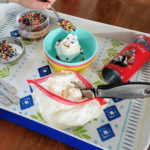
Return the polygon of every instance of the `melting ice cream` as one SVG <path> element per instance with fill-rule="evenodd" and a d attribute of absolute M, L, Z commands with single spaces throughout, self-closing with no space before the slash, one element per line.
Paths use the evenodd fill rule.
<path fill-rule="evenodd" d="M 82 53 L 82 50 L 80 46 L 76 35 L 68 34 L 68 35 L 65 39 L 61 40 L 61 39 L 57 41 L 55 46 L 57 54 L 57 55 L 60 59 L 61 60 L 65 62 L 70 62 L 80 54 L 81 51 Z"/>

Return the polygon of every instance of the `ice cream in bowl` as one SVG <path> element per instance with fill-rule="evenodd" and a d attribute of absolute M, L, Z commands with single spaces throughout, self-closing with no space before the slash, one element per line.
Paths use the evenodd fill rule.
<path fill-rule="evenodd" d="M 44 120 L 51 126 L 56 128 L 65 129 L 69 128 L 83 125 L 89 121 L 93 119 L 98 117 L 101 113 L 106 105 L 106 99 L 102 98 L 98 98 L 96 97 L 91 99 L 86 97 L 83 98 L 80 89 L 76 88 L 74 84 L 71 82 L 73 82 L 79 85 L 80 87 L 85 88 L 89 88 L 93 87 L 85 78 L 76 72 L 72 71 L 62 71 L 51 75 L 44 78 L 32 80 L 27 80 L 28 83 L 32 85 L 33 92 L 32 94 L 38 109 Z"/>
<path fill-rule="evenodd" d="M 74 71 L 79 72 L 83 70 L 87 67 L 93 62 L 96 57 L 97 52 L 98 48 L 98 44 L 97 41 L 93 35 L 89 32 L 83 29 L 79 28 L 77 28 L 75 32 L 68 32 L 59 28 L 52 31 L 45 37 L 44 42 L 44 52 L 46 57 L 53 69 L 57 72 L 63 70 L 70 70 Z"/>

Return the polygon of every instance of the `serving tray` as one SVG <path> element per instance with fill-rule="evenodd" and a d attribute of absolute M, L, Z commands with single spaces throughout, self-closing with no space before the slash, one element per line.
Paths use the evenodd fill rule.
<path fill-rule="evenodd" d="M 22 40 L 25 47 L 24 55 L 17 61 L 13 63 L 0 65 L 0 77 L 4 81 L 17 88 L 17 95 L 21 101 L 20 105 L 5 106 L 0 102 L 0 117 L 37 132 L 55 139 L 79 149 L 84 149 L 89 150 L 93 149 L 120 150 L 146 150 L 149 145 L 149 137 L 150 129 L 149 125 L 150 119 L 149 115 L 150 111 L 150 105 L 149 98 L 133 100 L 133 99 L 126 100 L 120 99 L 109 99 L 107 106 L 98 118 L 96 118 L 82 126 L 74 128 L 69 128 L 65 130 L 61 130 L 50 126 L 44 121 L 37 109 L 36 103 L 31 95 L 32 89 L 28 84 L 26 80 L 29 79 L 36 79 L 41 78 L 53 73 L 55 72 L 48 63 L 43 52 L 43 40 L 30 42 Z M 96 59 L 94 61 L 82 74 L 84 76 L 95 86 L 105 83 L 102 78 L 101 70 L 103 66 L 130 42 L 139 35 L 145 35 L 149 36 L 148 34 L 130 30 L 100 23 L 60 13 L 61 17 L 69 20 L 78 27 L 85 29 L 92 33 L 96 37 L 98 44 L 98 51 Z M 1 17 L 0 28 L 0 38 L 5 37 L 14 37 L 21 39 L 18 33 L 15 20 L 16 14 L 25 9 L 17 5 L 8 4 L 11 12 L 5 11 L 3 20 Z M 150 75 L 150 60 L 128 81 L 139 81 L 148 82 Z M 50 18 L 50 29 L 51 31 L 58 28 L 56 21 L 57 21 L 56 17 L 52 11 L 46 10 Z M 16 6 L 18 9 L 13 10 Z"/>

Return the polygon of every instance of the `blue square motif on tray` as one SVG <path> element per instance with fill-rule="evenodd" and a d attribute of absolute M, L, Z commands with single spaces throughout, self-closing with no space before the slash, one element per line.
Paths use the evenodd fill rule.
<path fill-rule="evenodd" d="M 102 141 L 103 142 L 112 138 L 113 137 L 115 137 L 115 135 L 112 129 L 110 124 L 106 124 L 98 128 L 97 129 L 97 130 Z"/>
<path fill-rule="evenodd" d="M 114 102 L 115 103 L 119 102 L 125 99 L 118 99 L 112 98 L 112 99 Z"/>
<path fill-rule="evenodd" d="M 42 77 L 43 77 L 52 73 L 51 72 L 49 65 L 48 65 L 40 68 L 38 68 L 38 70 L 41 78 Z"/>
<path fill-rule="evenodd" d="M 11 31 L 10 33 L 12 37 L 19 37 L 20 36 L 18 32 L 18 30 L 14 30 L 16 31 Z"/>
<path fill-rule="evenodd" d="M 121 116 L 116 106 L 114 105 L 109 107 L 108 107 L 105 109 L 104 110 L 106 116 L 109 121 L 111 121 Z"/>
<path fill-rule="evenodd" d="M 20 99 L 20 106 L 21 110 L 22 110 L 32 107 L 30 106 L 34 106 L 33 100 L 31 95 L 27 96 L 23 98 Z"/>

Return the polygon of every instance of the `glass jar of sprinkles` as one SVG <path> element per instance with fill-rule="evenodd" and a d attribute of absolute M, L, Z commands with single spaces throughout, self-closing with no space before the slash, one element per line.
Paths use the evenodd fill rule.
<path fill-rule="evenodd" d="M 46 12 L 45 11 L 30 9 L 27 10 L 22 12 L 18 15 L 17 14 L 16 22 L 18 27 L 18 31 L 21 37 L 26 40 L 31 41 L 36 41 L 42 39 L 49 33 L 49 29 L 50 25 L 49 18 Z"/>

